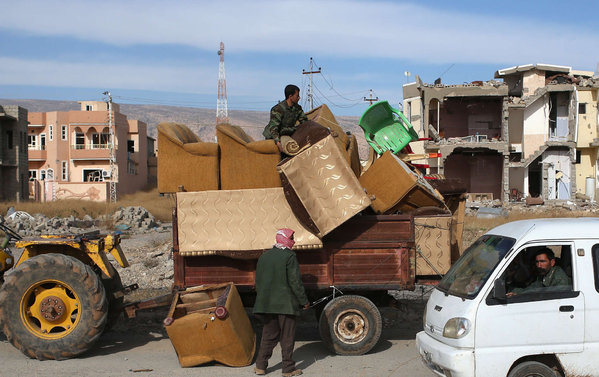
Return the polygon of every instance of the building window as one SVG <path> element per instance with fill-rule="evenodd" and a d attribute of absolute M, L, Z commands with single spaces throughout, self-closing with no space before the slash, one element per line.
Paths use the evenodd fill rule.
<path fill-rule="evenodd" d="M 75 135 L 75 149 L 85 149 L 85 137 L 84 133 L 80 132 L 76 132 Z"/>
<path fill-rule="evenodd" d="M 49 180 L 53 180 L 54 178 L 54 172 L 52 168 L 48 168 L 50 169 L 47 169 L 47 173 L 46 173 L 48 181 Z"/>
<path fill-rule="evenodd" d="M 86 111 L 93 111 L 93 106 L 91 105 L 86 105 Z"/>
<path fill-rule="evenodd" d="M 127 163 L 128 163 L 127 170 L 128 170 L 128 174 L 132 175 L 136 175 L 137 174 L 136 163 L 132 160 L 128 160 Z"/>
<path fill-rule="evenodd" d="M 28 135 L 28 149 L 37 149 L 37 135 Z"/>
<path fill-rule="evenodd" d="M 576 152 L 575 157 L 576 155 L 575 160 L 575 164 L 580 164 L 581 162 L 581 151 L 579 150 L 574 151 Z"/>
<path fill-rule="evenodd" d="M 46 178 L 46 170 L 42 169 L 40 171 L 40 180 L 45 180 Z"/>
<path fill-rule="evenodd" d="M 49 141 L 52 141 L 53 139 L 53 125 L 49 125 Z"/>
<path fill-rule="evenodd" d="M 128 153 L 134 153 L 135 151 L 135 144 L 134 140 L 128 140 L 127 143 L 127 149 Z"/>
<path fill-rule="evenodd" d="M 63 140 L 67 140 L 67 127 L 66 125 L 62 125 L 61 128 L 61 139 Z"/>
<path fill-rule="evenodd" d="M 579 114 L 586 114 L 586 103 L 579 103 Z"/>
<path fill-rule="evenodd" d="M 40 148 L 41 150 L 45 150 L 46 142 L 46 135 L 47 134 L 44 133 L 40 134 Z"/>
<path fill-rule="evenodd" d="M 110 134 L 108 129 L 106 127 L 102 132 L 100 136 L 100 140 L 101 148 L 110 148 Z"/>
<path fill-rule="evenodd" d="M 83 169 L 83 182 L 100 182 L 104 181 L 103 170 L 104 169 Z"/>
<path fill-rule="evenodd" d="M 6 135 L 7 145 L 6 143 L 7 149 L 13 149 L 13 132 L 12 130 L 8 130 L 6 131 Z"/>
<path fill-rule="evenodd" d="M 37 179 L 37 170 L 29 170 L 29 181 L 32 181 Z"/>
<path fill-rule="evenodd" d="M 68 179 L 68 168 L 67 161 L 61 161 L 61 177 L 62 181 L 67 181 Z"/>

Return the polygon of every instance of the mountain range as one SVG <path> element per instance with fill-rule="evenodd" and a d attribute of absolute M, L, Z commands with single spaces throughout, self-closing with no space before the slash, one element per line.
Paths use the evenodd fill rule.
<path fill-rule="evenodd" d="M 215 129 L 216 109 L 210 109 L 161 105 L 154 104 L 150 105 L 144 104 L 119 104 L 121 113 L 125 115 L 130 119 L 135 119 L 145 122 L 148 126 L 148 135 L 157 138 L 156 126 L 162 122 L 173 122 L 185 124 L 197 134 L 203 141 L 210 141 L 215 140 Z M 258 111 L 228 110 L 230 123 L 242 127 L 246 133 L 256 140 L 263 139 L 262 132 L 269 119 L 269 111 L 262 112 Z M 42 112 L 80 110 L 79 102 L 73 101 L 43 100 L 31 99 L 0 99 L 0 105 L 18 105 L 26 109 L 30 112 Z M 368 147 L 362 130 L 358 125 L 359 117 L 351 116 L 334 116 L 343 129 L 357 136 L 361 159 L 366 159 L 368 154 Z"/>

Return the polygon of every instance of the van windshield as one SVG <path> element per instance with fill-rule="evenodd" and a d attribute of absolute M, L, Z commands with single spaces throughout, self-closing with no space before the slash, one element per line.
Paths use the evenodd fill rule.
<path fill-rule="evenodd" d="M 474 298 L 485 283 L 499 262 L 513 246 L 516 240 L 511 238 L 493 235 L 484 235 L 472 244 L 457 261 L 439 283 L 438 289 L 446 293 L 465 298 Z"/>

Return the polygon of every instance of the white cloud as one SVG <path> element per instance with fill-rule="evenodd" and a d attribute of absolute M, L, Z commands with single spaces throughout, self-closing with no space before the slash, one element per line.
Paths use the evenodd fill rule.
<path fill-rule="evenodd" d="M 66 87 L 95 87 L 111 89 L 115 88 L 186 93 L 216 93 L 218 81 L 217 68 L 214 64 L 205 67 L 197 66 L 165 66 L 130 64 L 108 64 L 81 62 L 72 63 L 47 60 L 38 60 L 4 57 L 0 56 L 0 82 L 4 85 L 32 85 Z M 261 89 L 261 95 L 270 95 L 274 98 L 278 98 L 281 90 L 280 82 L 285 82 L 286 74 L 267 72 L 241 70 L 233 73 L 234 79 L 229 87 L 229 92 L 238 95 L 257 95 L 253 91 L 257 88 Z"/>
<path fill-rule="evenodd" d="M 549 62 L 574 66 L 581 69 L 595 67 L 594 54 L 582 54 L 591 46 L 599 46 L 599 35 L 596 30 L 578 30 L 575 24 L 556 24 L 509 15 L 501 16 L 441 11 L 423 6 L 406 3 L 343 0 L 321 1 L 191 1 L 164 2 L 135 0 L 129 1 L 108 0 L 97 3 L 75 0 L 57 1 L 14 1 L 3 5 L 3 23 L 0 27 L 38 35 L 59 35 L 120 45 L 143 44 L 183 44 L 207 50 L 216 50 L 220 40 L 224 40 L 228 51 L 245 52 L 250 51 L 316 54 L 350 58 L 359 57 L 403 59 L 433 63 L 486 63 L 499 64 Z M 27 21 L 23 22 L 22 14 L 27 14 Z"/>

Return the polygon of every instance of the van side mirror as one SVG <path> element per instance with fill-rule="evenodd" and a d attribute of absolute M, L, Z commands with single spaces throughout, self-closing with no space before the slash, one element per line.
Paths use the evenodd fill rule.
<path fill-rule="evenodd" d="M 497 300 L 501 302 L 507 302 L 506 296 L 506 292 L 505 281 L 501 278 L 499 278 L 494 281 L 494 288 L 493 297 Z"/>

